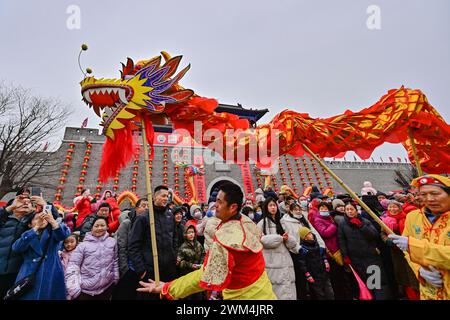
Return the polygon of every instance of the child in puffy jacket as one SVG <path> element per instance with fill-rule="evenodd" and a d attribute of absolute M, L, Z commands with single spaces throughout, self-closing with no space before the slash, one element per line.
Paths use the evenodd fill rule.
<path fill-rule="evenodd" d="M 68 294 L 70 299 L 85 300 L 110 300 L 114 286 L 119 280 L 118 252 L 115 238 L 110 237 L 107 231 L 107 220 L 103 217 L 97 217 L 93 224 L 92 231 L 87 233 L 84 241 L 79 244 L 71 256 L 69 262 L 66 273 L 66 282 Z"/>
<path fill-rule="evenodd" d="M 196 238 L 196 229 L 194 225 L 190 225 L 185 228 L 184 236 L 185 238 L 184 242 L 179 249 L 177 257 L 177 265 L 179 269 L 180 275 L 184 275 L 201 268 L 204 260 L 205 252 L 203 247 Z M 200 300 L 204 297 L 202 293 L 199 293 L 191 295 L 186 299 L 190 300 Z"/>
<path fill-rule="evenodd" d="M 78 245 L 79 241 L 79 237 L 77 234 L 73 233 L 66 238 L 65 239 L 63 243 L 63 250 L 59 252 L 59 256 L 63 267 L 65 272 L 66 272 L 69 262 L 71 256 L 75 250 Z"/>
<path fill-rule="evenodd" d="M 325 255 L 325 249 L 320 247 L 314 235 L 309 228 L 301 227 L 299 230 L 299 234 L 301 241 L 301 247 L 299 251 L 298 260 L 301 271 L 304 273 L 309 285 L 311 297 L 314 300 L 334 300 L 334 294 L 328 273 L 330 270 L 330 266 Z"/>

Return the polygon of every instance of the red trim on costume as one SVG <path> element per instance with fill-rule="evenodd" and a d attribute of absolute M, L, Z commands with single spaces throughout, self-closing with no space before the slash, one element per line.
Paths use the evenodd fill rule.
<path fill-rule="evenodd" d="M 174 300 L 175 300 L 174 297 L 171 296 L 169 292 L 169 288 L 173 281 L 172 281 L 165 283 L 161 291 L 160 296 L 161 299 Z"/>

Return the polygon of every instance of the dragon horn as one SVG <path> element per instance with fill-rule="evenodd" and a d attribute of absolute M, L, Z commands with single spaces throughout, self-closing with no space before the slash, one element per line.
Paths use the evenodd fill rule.
<path fill-rule="evenodd" d="M 165 51 L 161 51 L 161 54 L 166 62 L 171 59 L 171 55 L 169 54 Z"/>

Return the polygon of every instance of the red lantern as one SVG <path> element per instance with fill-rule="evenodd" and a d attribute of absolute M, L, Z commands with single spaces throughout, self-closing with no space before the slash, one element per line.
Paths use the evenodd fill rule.
<path fill-rule="evenodd" d="M 85 177 L 80 177 L 79 179 L 80 183 L 84 183 L 85 181 Z"/>
<path fill-rule="evenodd" d="M 134 177 L 132 180 L 133 183 L 136 183 L 137 181 L 136 177 L 135 179 Z"/>
<path fill-rule="evenodd" d="M 87 146 L 88 149 L 92 148 L 92 144 L 90 143 L 88 143 Z"/>
<path fill-rule="evenodd" d="M 89 161 L 90 157 L 89 156 L 85 156 L 84 159 L 85 162 Z"/>
<path fill-rule="evenodd" d="M 82 175 L 86 175 L 87 171 L 86 170 L 82 170 L 81 173 Z"/>
<path fill-rule="evenodd" d="M 70 162 L 64 162 L 63 165 L 69 167 L 70 166 Z"/>
<path fill-rule="evenodd" d="M 85 153 L 86 155 L 90 155 L 91 154 L 91 150 L 86 150 Z"/>
<path fill-rule="evenodd" d="M 118 178 L 114 178 L 114 183 L 117 184 L 119 180 Z"/>
<path fill-rule="evenodd" d="M 70 143 L 69 146 L 73 149 L 75 147 L 75 143 Z"/>

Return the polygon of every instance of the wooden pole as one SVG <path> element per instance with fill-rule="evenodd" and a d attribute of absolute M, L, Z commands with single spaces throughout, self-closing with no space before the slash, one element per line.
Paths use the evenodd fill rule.
<path fill-rule="evenodd" d="M 411 128 L 408 128 L 408 134 L 412 149 L 413 153 L 414 161 L 415 159 L 415 164 L 418 174 L 419 177 L 423 175 L 423 172 L 420 163 L 417 153 L 416 145 L 414 139 Z"/>
<path fill-rule="evenodd" d="M 325 164 L 323 160 L 318 157 L 309 147 L 302 143 L 303 148 L 330 174 L 350 195 L 357 202 L 382 228 L 387 234 L 394 234 L 394 232 L 375 214 L 357 195 L 352 191 L 348 185 L 347 185 Z"/>
<path fill-rule="evenodd" d="M 149 153 L 146 135 L 145 123 L 142 117 L 141 122 L 142 128 L 141 128 L 143 144 L 144 154 L 145 171 L 146 181 L 147 195 L 149 206 L 149 220 L 151 241 L 153 258 L 154 270 L 154 280 L 157 287 L 160 281 L 159 272 L 158 256 L 157 247 L 155 228 L 155 220 L 154 216 L 152 192 L 151 180 L 149 169 Z"/>

